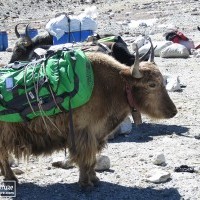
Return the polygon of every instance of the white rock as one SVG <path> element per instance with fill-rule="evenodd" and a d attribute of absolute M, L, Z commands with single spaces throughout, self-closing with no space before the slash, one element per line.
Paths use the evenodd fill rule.
<path fill-rule="evenodd" d="M 9 154 L 8 159 L 9 165 L 15 167 L 19 165 L 17 164 L 15 159 L 14 159 L 13 155 Z"/>
<path fill-rule="evenodd" d="M 191 53 L 193 56 L 194 57 L 199 58 L 200 56 L 200 49 L 191 49 Z"/>
<path fill-rule="evenodd" d="M 74 167 L 74 164 L 68 159 L 64 157 L 57 157 L 53 158 L 52 166 L 55 167 L 64 169 L 68 169 Z"/>
<path fill-rule="evenodd" d="M 128 116 L 119 126 L 120 127 L 118 127 L 111 133 L 110 134 L 108 137 L 109 141 L 110 140 L 114 139 L 117 135 L 122 134 L 128 134 L 130 133 L 132 129 L 132 125 L 133 121 L 132 116 Z"/>
<path fill-rule="evenodd" d="M 115 14 L 114 13 L 110 13 L 109 16 L 110 17 L 114 17 Z"/>
<path fill-rule="evenodd" d="M 174 76 L 168 75 L 164 75 L 163 78 L 164 76 L 164 81 L 166 85 L 165 84 L 167 91 L 172 92 L 177 91 L 181 91 L 181 86 L 179 76 L 173 75 Z"/>
<path fill-rule="evenodd" d="M 110 167 L 110 160 L 108 156 L 101 155 L 97 157 L 97 162 L 96 163 L 95 170 L 102 170 L 100 171 L 104 170 L 108 170 Z"/>
<path fill-rule="evenodd" d="M 194 57 L 199 58 L 200 58 L 200 53 L 199 53 Z"/>
<path fill-rule="evenodd" d="M 132 121 L 133 121 L 131 117 L 132 116 L 128 116 L 120 125 L 120 132 L 118 133 L 123 134 L 129 134 L 131 132 L 132 128 Z"/>
<path fill-rule="evenodd" d="M 15 164 L 15 161 L 12 155 L 10 154 L 9 153 L 8 160 L 10 167 L 14 162 Z"/>
<path fill-rule="evenodd" d="M 169 178 L 170 180 L 171 174 L 169 172 L 158 170 L 159 171 L 155 171 L 150 174 L 152 175 L 148 175 L 148 178 L 144 179 L 148 182 L 155 183 L 161 183 L 166 182 Z"/>
<path fill-rule="evenodd" d="M 127 12 L 126 11 L 125 16 L 129 16 L 133 13 L 131 12 Z"/>
<path fill-rule="evenodd" d="M 165 161 L 165 157 L 163 153 L 156 155 L 153 161 L 153 164 L 158 165 L 160 165 L 165 164 L 166 160 Z"/>
<path fill-rule="evenodd" d="M 19 175 L 24 174 L 24 170 L 23 172 L 22 170 L 18 168 L 15 168 L 11 170 L 17 175 Z"/>
<path fill-rule="evenodd" d="M 200 173 L 200 166 L 195 166 L 197 167 L 194 167 L 195 172 Z"/>
<path fill-rule="evenodd" d="M 5 50 L 8 52 L 13 52 L 13 49 L 10 47 L 9 47 Z"/>

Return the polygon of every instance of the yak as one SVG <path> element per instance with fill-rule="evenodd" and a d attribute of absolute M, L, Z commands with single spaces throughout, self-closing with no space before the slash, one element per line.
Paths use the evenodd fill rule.
<path fill-rule="evenodd" d="M 51 35 L 47 32 L 45 32 L 42 34 L 37 35 L 33 38 L 30 37 L 28 33 L 29 25 L 28 23 L 26 26 L 25 31 L 25 35 L 23 36 L 20 35 L 17 28 L 20 23 L 18 23 L 15 27 L 15 32 L 16 36 L 18 39 L 13 49 L 13 53 L 9 62 L 10 63 L 12 63 L 16 61 L 29 61 L 33 58 L 34 50 L 35 49 L 39 47 L 48 48 L 49 48 L 49 45 L 53 45 L 53 36 Z"/>
<path fill-rule="evenodd" d="M 8 160 L 9 153 L 13 153 L 17 156 L 40 155 L 47 155 L 53 152 L 64 148 L 68 148 L 71 161 L 72 161 L 79 167 L 79 183 L 82 188 L 91 188 L 98 184 L 99 180 L 94 169 L 96 161 L 96 154 L 100 152 L 106 146 L 107 138 L 130 113 L 133 106 L 141 112 L 148 115 L 153 118 L 161 119 L 174 117 L 177 113 L 176 107 L 168 94 L 164 85 L 163 77 L 154 61 L 154 50 L 151 46 L 151 55 L 149 61 L 140 62 L 139 58 L 137 45 L 134 44 L 136 55 L 134 64 L 130 67 L 120 63 L 110 56 L 99 52 L 90 52 L 86 54 L 91 63 L 94 75 L 94 86 L 91 98 L 87 103 L 73 110 L 72 118 L 74 131 L 73 138 L 70 134 L 70 115 L 67 111 L 51 116 L 49 121 L 44 124 L 42 117 L 38 117 L 26 122 L 0 122 L 1 131 L 0 134 L 0 168 L 6 180 L 13 180 L 18 181 L 9 165 Z"/>

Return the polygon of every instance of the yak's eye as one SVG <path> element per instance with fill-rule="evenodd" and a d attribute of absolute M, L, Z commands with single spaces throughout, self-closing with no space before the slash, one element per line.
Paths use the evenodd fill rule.
<path fill-rule="evenodd" d="M 156 84 L 154 83 L 149 83 L 149 87 L 154 88 L 156 87 Z"/>

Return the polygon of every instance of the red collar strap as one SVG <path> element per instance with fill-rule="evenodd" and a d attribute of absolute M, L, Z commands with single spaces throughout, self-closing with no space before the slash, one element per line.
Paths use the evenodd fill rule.
<path fill-rule="evenodd" d="M 135 107 L 136 104 L 134 99 L 132 93 L 130 85 L 126 84 L 125 88 L 126 86 L 126 93 L 128 102 L 131 108 L 135 108 L 136 106 Z"/>
<path fill-rule="evenodd" d="M 136 108 L 136 104 L 133 96 L 132 93 L 130 85 L 126 84 L 126 93 L 128 102 L 131 108 L 131 111 L 134 122 L 136 126 L 142 123 L 141 114 Z"/>

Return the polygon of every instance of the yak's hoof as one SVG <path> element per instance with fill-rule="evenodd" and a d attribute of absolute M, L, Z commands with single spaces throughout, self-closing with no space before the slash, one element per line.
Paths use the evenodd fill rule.
<path fill-rule="evenodd" d="M 79 186 L 80 186 L 82 191 L 87 192 L 91 191 L 94 187 L 94 184 L 91 182 L 86 182 L 88 183 L 79 181 Z"/>
<path fill-rule="evenodd" d="M 100 183 L 100 179 L 96 176 L 95 178 L 94 176 L 92 180 L 91 180 L 94 186 L 98 186 Z"/>
<path fill-rule="evenodd" d="M 81 191 L 84 192 L 91 192 L 94 188 L 94 186 L 86 186 L 82 187 L 81 185 Z"/>

